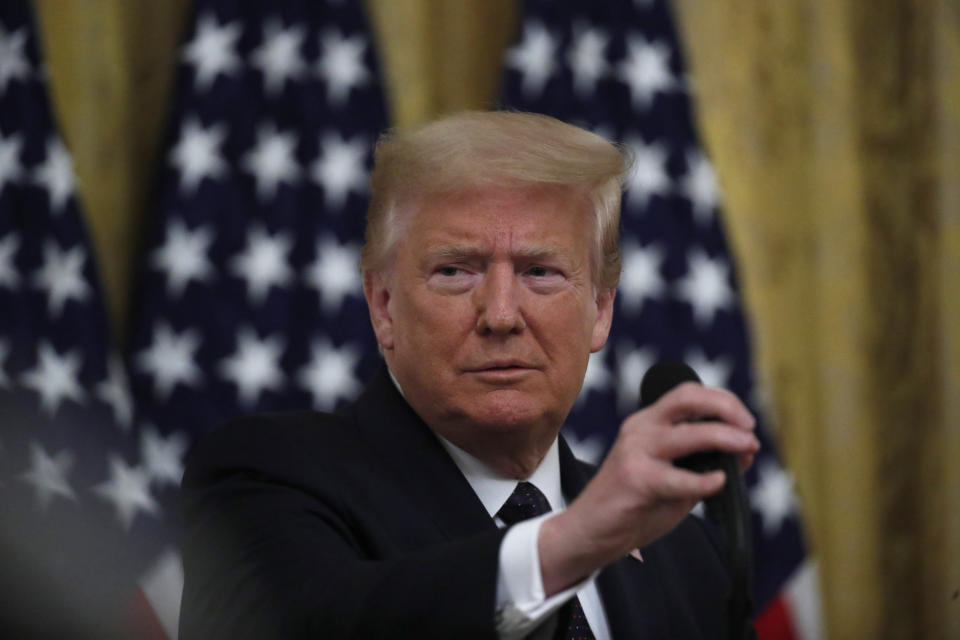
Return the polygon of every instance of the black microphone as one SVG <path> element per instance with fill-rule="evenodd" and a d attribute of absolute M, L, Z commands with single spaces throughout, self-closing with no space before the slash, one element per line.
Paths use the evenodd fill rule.
<path fill-rule="evenodd" d="M 660 362 L 655 364 L 647 371 L 642 380 L 640 389 L 641 409 L 646 408 L 653 404 L 669 391 L 686 381 L 701 384 L 700 378 L 692 368 L 681 362 Z M 739 467 L 734 456 L 718 451 L 705 451 L 691 454 L 673 461 L 675 465 L 692 471 L 701 472 L 723 469 L 727 474 L 731 459 L 733 460 L 733 469 L 739 474 Z M 695 421 L 707 421 L 713 419 L 709 417 L 698 417 Z"/>
<path fill-rule="evenodd" d="M 673 465 L 697 472 L 723 470 L 727 479 L 721 493 L 705 498 L 704 503 L 708 517 L 721 525 L 726 539 L 728 555 L 728 566 L 731 572 L 731 584 L 727 602 L 727 638 L 739 640 L 750 637 L 752 629 L 750 618 L 752 589 L 752 571 L 750 525 L 750 511 L 737 457 L 729 453 L 713 450 L 693 453 L 673 461 Z M 661 362 L 652 366 L 645 374 L 640 387 L 641 408 L 648 408 L 673 388 L 685 382 L 701 383 L 700 378 L 692 368 L 681 362 Z M 710 416 L 700 416 L 691 421 L 711 421 L 716 419 Z"/>

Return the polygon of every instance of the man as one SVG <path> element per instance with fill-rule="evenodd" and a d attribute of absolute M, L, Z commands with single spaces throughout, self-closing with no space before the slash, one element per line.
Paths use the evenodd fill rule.
<path fill-rule="evenodd" d="M 723 632 L 723 601 L 728 581 L 716 546 L 703 523 L 687 515 L 698 500 L 723 488 L 723 472 L 697 474 L 674 467 L 670 461 L 695 451 L 719 449 L 739 455 L 746 466 L 758 447 L 750 414 L 732 394 L 686 383 L 626 420 L 607 459 L 598 471 L 575 460 L 558 433 L 581 387 L 590 353 L 602 348 L 609 332 L 619 271 L 618 228 L 620 190 L 627 164 L 619 149 L 594 134 L 543 116 L 517 113 L 466 113 L 383 138 L 377 148 L 362 267 L 369 314 L 387 366 L 356 403 L 336 416 L 314 413 L 252 418 L 230 425 L 198 448 L 183 480 L 189 529 L 185 549 L 186 581 L 181 624 L 182 638 L 305 637 L 516 638 L 520 637 L 675 638 L 719 637 Z"/>

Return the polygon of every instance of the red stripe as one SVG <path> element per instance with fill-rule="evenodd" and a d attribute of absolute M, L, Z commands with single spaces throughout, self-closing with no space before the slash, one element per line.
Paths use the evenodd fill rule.
<path fill-rule="evenodd" d="M 161 622 L 141 589 L 136 589 L 135 595 L 131 600 L 130 617 L 128 621 L 129 635 L 137 640 L 170 640 Z"/>
<path fill-rule="evenodd" d="M 759 640 L 798 640 L 790 615 L 789 610 L 782 597 L 778 596 L 757 616 L 754 622 Z"/>

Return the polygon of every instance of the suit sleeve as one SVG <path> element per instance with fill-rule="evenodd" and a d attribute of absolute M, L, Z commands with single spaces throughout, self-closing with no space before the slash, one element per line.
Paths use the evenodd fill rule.
<path fill-rule="evenodd" d="M 335 489 L 304 481 L 288 469 L 299 465 L 258 466 L 245 463 L 251 442 L 219 439 L 192 456 L 183 484 L 184 510 L 187 526 L 184 546 L 185 582 L 179 636 L 184 640 L 254 638 L 496 638 L 493 618 L 498 554 L 503 532 L 495 530 L 384 559 L 371 549 L 363 528 L 351 519 L 358 509 L 346 503 Z"/>

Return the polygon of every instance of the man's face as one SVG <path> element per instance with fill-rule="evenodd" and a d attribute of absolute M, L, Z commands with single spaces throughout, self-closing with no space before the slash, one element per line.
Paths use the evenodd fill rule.
<path fill-rule="evenodd" d="M 591 279 L 593 224 L 588 198 L 567 188 L 526 188 L 482 192 L 478 191 L 428 200 L 400 219 L 401 231 L 391 262 L 382 271 L 365 274 L 365 289 L 375 330 L 389 366 L 414 410 L 437 432 L 470 452 L 499 437 L 551 443 L 580 390 L 590 352 L 601 349 L 609 333 L 613 292 L 596 293 Z"/>

